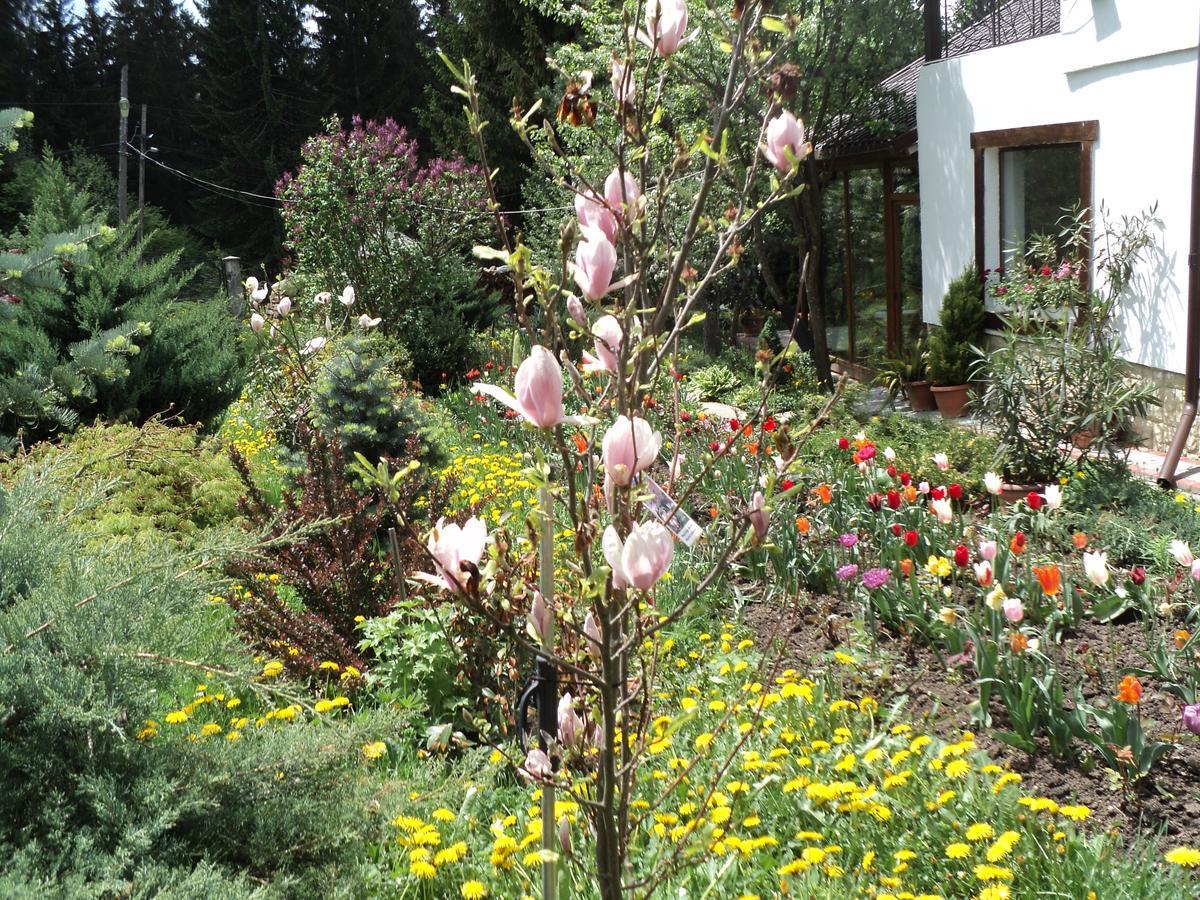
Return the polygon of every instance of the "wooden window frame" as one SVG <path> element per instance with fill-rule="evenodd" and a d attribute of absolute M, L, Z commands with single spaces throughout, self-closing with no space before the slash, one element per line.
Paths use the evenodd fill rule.
<path fill-rule="evenodd" d="M 974 159 L 975 262 L 977 271 L 982 273 L 986 267 L 986 249 L 985 240 L 987 217 L 985 198 L 985 150 L 1031 149 L 1062 144 L 1080 144 L 1079 194 L 1086 227 L 1090 229 L 1093 185 L 1093 147 L 1099 136 L 1099 123 L 1096 119 L 1066 123 L 975 132 L 969 136 Z"/>

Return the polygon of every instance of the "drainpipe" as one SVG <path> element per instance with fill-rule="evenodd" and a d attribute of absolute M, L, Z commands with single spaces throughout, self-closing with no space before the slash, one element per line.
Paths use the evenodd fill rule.
<path fill-rule="evenodd" d="M 1188 307 L 1184 396 L 1185 402 L 1176 433 L 1166 454 L 1157 480 L 1159 485 L 1168 489 L 1173 487 L 1177 477 L 1176 469 L 1195 420 L 1200 399 L 1200 57 L 1197 59 L 1197 90 L 1193 157 L 1188 292 Z"/>
<path fill-rule="evenodd" d="M 932 62 L 942 58 L 942 31 L 941 12 L 942 0 L 924 0 L 923 20 L 924 30 L 924 46 L 926 62 Z"/>

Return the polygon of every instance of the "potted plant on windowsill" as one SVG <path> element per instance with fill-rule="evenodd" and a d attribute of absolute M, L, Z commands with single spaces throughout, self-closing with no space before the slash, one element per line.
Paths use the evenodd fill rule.
<path fill-rule="evenodd" d="M 886 385 L 889 391 L 889 401 L 893 401 L 903 392 L 907 398 L 913 411 L 930 411 L 936 408 L 930 382 L 927 378 L 927 349 L 925 336 L 922 335 L 908 345 L 898 354 L 886 359 L 880 373 L 880 378 Z"/>
<path fill-rule="evenodd" d="M 929 337 L 928 372 L 936 405 L 944 418 L 956 418 L 964 415 L 969 399 L 969 377 L 975 349 L 982 341 L 986 310 L 984 306 L 982 287 L 974 269 L 968 268 L 950 284 L 942 304 L 940 315 L 940 328 Z"/>

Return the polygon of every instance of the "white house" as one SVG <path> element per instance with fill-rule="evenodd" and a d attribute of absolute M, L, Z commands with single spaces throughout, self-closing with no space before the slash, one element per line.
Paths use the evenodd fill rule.
<path fill-rule="evenodd" d="M 1186 356 L 1188 263 L 1200 0 L 1016 0 L 999 4 L 991 19 L 947 39 L 942 58 L 923 61 L 916 79 L 916 144 L 919 178 L 922 319 L 935 324 L 948 282 L 970 264 L 990 269 L 1002 262 L 1002 247 L 1053 225 L 1057 211 L 1076 202 L 1097 211 L 1102 204 L 1112 217 L 1141 212 L 1155 204 L 1163 227 L 1122 308 L 1127 359 L 1160 385 L 1164 407 L 1145 427 L 1144 439 L 1152 445 L 1165 446 L 1179 421 Z M 1200 429 L 1194 429 L 1187 448 L 1200 449 Z"/>

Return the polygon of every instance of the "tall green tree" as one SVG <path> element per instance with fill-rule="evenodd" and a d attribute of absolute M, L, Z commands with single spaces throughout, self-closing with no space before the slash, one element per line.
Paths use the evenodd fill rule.
<path fill-rule="evenodd" d="M 421 23 L 420 5 L 412 0 L 325 0 L 311 4 L 316 28 L 316 49 L 320 89 L 328 101 L 328 111 L 345 121 L 354 116 L 381 121 L 389 117 L 404 126 L 413 137 L 424 138 L 417 115 L 432 71 L 424 50 L 428 42 Z"/>
<path fill-rule="evenodd" d="M 434 45 L 429 58 L 435 76 L 427 86 L 421 121 L 428 134 L 430 147 L 440 155 L 464 153 L 473 159 L 471 140 L 462 111 L 461 98 L 451 93 L 449 72 L 436 56 L 437 51 L 456 61 L 468 59 L 478 78 L 483 117 L 497 125 L 489 131 L 489 154 L 494 165 L 500 168 L 500 190 L 511 207 L 519 206 L 522 177 L 529 161 L 526 151 L 513 130 L 507 127 L 514 98 L 527 105 L 539 98 L 549 102 L 557 78 L 546 60 L 557 44 L 577 39 L 578 28 L 572 23 L 552 16 L 525 2 L 510 0 L 437 0 L 427 24 Z"/>
<path fill-rule="evenodd" d="M 141 102 L 149 105 L 149 129 L 162 157 L 182 170 L 193 170 L 204 161 L 202 151 L 195 139 L 203 125 L 198 113 L 198 69 L 195 50 L 196 22 L 177 0 L 115 0 L 109 13 L 109 35 L 112 63 L 111 97 L 117 97 L 120 66 L 129 64 L 129 96 L 132 103 L 129 136 L 133 136 Z M 153 165 L 147 167 L 147 195 L 157 199 L 173 217 L 187 221 L 191 201 L 202 190 Z"/>
<path fill-rule="evenodd" d="M 210 182 L 269 197 L 283 172 L 296 166 L 303 141 L 321 127 L 321 100 L 312 88 L 314 73 L 311 47 L 305 37 L 303 5 L 297 0 L 271 0 L 250 4 L 237 0 L 209 0 L 200 8 L 206 24 L 197 33 L 197 54 L 200 70 L 198 117 L 209 163 L 200 172 Z M 277 214 L 267 201 L 245 195 L 206 193 L 196 203 L 202 217 L 199 229 L 213 241 L 250 259 L 275 259 L 279 257 L 281 233 Z"/>

